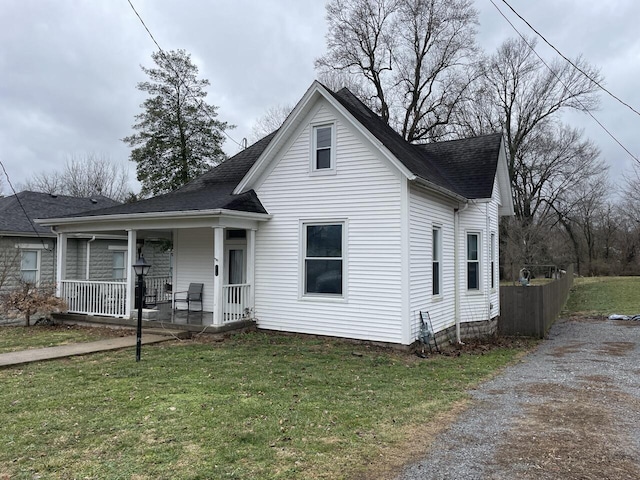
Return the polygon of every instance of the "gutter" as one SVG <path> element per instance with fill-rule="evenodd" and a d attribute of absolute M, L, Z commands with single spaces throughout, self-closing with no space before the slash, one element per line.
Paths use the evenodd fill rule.
<path fill-rule="evenodd" d="M 468 204 L 469 200 L 465 197 L 445 188 L 423 178 L 422 177 L 414 176 L 414 178 L 410 178 L 410 180 L 423 187 L 427 189 L 441 194 L 445 196 L 453 199 L 463 204 Z"/>
<path fill-rule="evenodd" d="M 95 235 L 93 235 L 92 238 L 87 241 L 86 262 L 86 270 L 85 279 L 88 280 L 90 279 L 90 252 L 91 248 L 90 244 L 97 239 Z"/>

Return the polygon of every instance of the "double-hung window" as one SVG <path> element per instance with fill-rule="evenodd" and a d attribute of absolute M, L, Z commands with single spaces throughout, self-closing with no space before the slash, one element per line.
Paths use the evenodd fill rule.
<path fill-rule="evenodd" d="M 314 126 L 312 130 L 313 137 L 312 150 L 312 161 L 311 170 L 315 173 L 331 173 L 335 171 L 335 159 L 334 124 L 328 124 L 326 125 Z"/>
<path fill-rule="evenodd" d="M 342 297 L 344 286 L 344 234 L 345 226 L 344 222 L 334 223 L 303 223 L 303 294 L 311 296 L 331 296 Z"/>
<path fill-rule="evenodd" d="M 112 259 L 112 278 L 115 280 L 124 280 L 127 278 L 126 271 L 126 264 L 125 259 L 126 251 L 114 251 Z"/>
<path fill-rule="evenodd" d="M 40 254 L 39 250 L 21 250 L 21 277 L 26 282 L 37 284 L 39 280 L 40 268 Z"/>
<path fill-rule="evenodd" d="M 479 259 L 480 233 L 468 233 L 467 236 L 467 290 L 480 290 L 480 266 Z"/>
<path fill-rule="evenodd" d="M 432 294 L 435 296 L 441 294 L 441 259 L 442 251 L 441 228 L 435 226 L 432 230 Z"/>

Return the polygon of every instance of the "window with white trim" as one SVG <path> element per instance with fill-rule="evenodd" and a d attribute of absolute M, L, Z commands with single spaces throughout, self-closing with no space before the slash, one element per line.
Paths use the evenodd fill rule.
<path fill-rule="evenodd" d="M 334 124 L 327 124 L 313 127 L 312 133 L 313 137 L 312 154 L 312 172 L 321 173 L 332 173 L 335 169 Z"/>
<path fill-rule="evenodd" d="M 125 251 L 114 251 L 112 255 L 112 278 L 115 280 L 124 280 L 127 278 L 126 269 L 126 260 L 125 256 L 127 252 Z"/>
<path fill-rule="evenodd" d="M 491 238 L 490 236 L 491 242 L 490 248 L 491 264 L 491 274 L 490 278 L 491 284 L 491 289 L 495 289 L 496 285 L 495 284 L 496 273 L 495 264 L 496 245 L 495 244 L 495 233 L 491 233 Z"/>
<path fill-rule="evenodd" d="M 342 297 L 344 287 L 344 222 L 331 223 L 303 223 L 303 294 L 311 296 L 317 295 Z"/>
<path fill-rule="evenodd" d="M 441 231 L 441 227 L 433 227 L 432 232 L 432 294 L 435 296 L 441 294 L 441 254 L 442 248 Z"/>
<path fill-rule="evenodd" d="M 479 257 L 480 235 L 479 233 L 467 233 L 467 253 L 466 257 L 467 261 L 467 290 L 480 290 L 480 266 Z"/>
<path fill-rule="evenodd" d="M 40 274 L 40 250 L 21 250 L 21 278 L 26 282 L 36 284 L 39 282 Z"/>

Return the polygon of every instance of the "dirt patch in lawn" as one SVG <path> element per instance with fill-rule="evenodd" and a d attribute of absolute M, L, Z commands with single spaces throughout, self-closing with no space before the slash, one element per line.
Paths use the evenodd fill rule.
<path fill-rule="evenodd" d="M 592 389 L 563 388 L 559 385 L 539 384 L 530 386 L 531 393 L 547 396 L 552 393 L 554 399 L 525 407 L 525 413 L 515 424 L 497 453 L 496 458 L 501 467 L 506 468 L 516 463 L 525 467 L 513 477 L 527 479 L 640 479 L 640 466 L 636 461 L 636 453 L 627 440 L 623 426 L 619 425 L 607 404 L 601 397 L 602 393 Z M 617 391 L 613 391 L 617 402 L 628 402 L 630 408 L 637 408 L 633 399 Z"/>

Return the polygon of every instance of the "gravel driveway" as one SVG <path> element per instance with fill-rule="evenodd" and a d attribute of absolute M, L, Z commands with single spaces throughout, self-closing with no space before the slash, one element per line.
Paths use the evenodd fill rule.
<path fill-rule="evenodd" d="M 548 338 L 533 352 L 495 378 L 471 392 L 473 401 L 464 414 L 435 440 L 427 458 L 407 468 L 397 480 L 437 479 L 640 479 L 640 322 L 611 321 L 600 319 L 559 320 L 552 328 Z"/>

